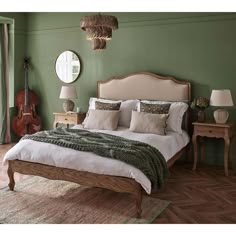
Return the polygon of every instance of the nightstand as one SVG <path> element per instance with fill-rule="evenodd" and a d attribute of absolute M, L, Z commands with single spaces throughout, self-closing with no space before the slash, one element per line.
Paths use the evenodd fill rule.
<path fill-rule="evenodd" d="M 197 163 L 198 157 L 198 146 L 197 137 L 200 136 L 201 146 L 200 145 L 201 155 L 201 160 L 203 157 L 203 138 L 201 137 L 218 138 L 223 138 L 225 143 L 224 150 L 224 163 L 225 175 L 228 176 L 228 160 L 230 155 L 230 160 L 233 167 L 233 149 L 234 135 L 233 124 L 231 123 L 222 124 L 218 124 L 213 121 L 208 121 L 210 122 L 193 122 L 194 130 L 193 134 L 192 139 L 194 150 L 194 159 L 193 170 L 196 170 Z"/>
<path fill-rule="evenodd" d="M 87 113 L 53 113 L 55 117 L 54 120 L 53 128 L 56 128 L 59 123 L 65 124 L 67 127 L 68 129 L 69 127 L 69 125 L 72 124 L 76 125 L 77 124 L 81 124 L 85 118 L 86 114 Z"/>

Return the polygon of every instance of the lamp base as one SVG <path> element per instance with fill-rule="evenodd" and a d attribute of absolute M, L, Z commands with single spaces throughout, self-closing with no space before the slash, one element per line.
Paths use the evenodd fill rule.
<path fill-rule="evenodd" d="M 65 112 L 73 111 L 74 107 L 74 103 L 70 100 L 65 100 L 63 103 L 63 108 Z"/>
<path fill-rule="evenodd" d="M 218 109 L 216 110 L 215 110 L 213 115 L 214 115 L 215 122 L 221 124 L 225 124 L 227 122 L 229 115 L 228 111 L 224 109 Z"/>

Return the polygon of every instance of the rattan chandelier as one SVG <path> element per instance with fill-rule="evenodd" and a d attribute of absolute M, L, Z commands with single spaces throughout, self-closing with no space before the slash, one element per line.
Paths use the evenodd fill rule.
<path fill-rule="evenodd" d="M 87 33 L 86 39 L 92 41 L 92 46 L 94 50 L 103 49 L 107 48 L 106 47 L 106 41 L 112 39 L 112 30 L 114 30 L 118 29 L 118 21 L 116 17 L 108 15 L 103 15 L 99 14 L 97 15 L 85 16 L 81 18 L 80 22 L 80 26 L 82 30 L 86 31 Z"/>

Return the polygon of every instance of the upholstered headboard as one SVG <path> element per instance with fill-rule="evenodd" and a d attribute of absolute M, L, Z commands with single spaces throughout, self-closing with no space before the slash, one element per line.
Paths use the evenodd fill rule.
<path fill-rule="evenodd" d="M 175 101 L 191 101 L 191 86 L 190 82 L 176 80 L 174 77 L 164 76 L 157 75 L 149 72 L 138 72 L 136 73 L 132 73 L 124 76 L 118 77 L 113 77 L 107 80 L 103 81 L 98 81 L 97 86 L 97 96 L 101 98 L 122 100 L 133 99 L 147 99 L 152 100 Z M 186 120 L 186 127 L 189 127 L 189 120 L 189 110 Z"/>
<path fill-rule="evenodd" d="M 191 93 L 191 86 L 189 82 L 179 81 L 172 77 L 166 77 L 154 74 L 147 72 L 138 72 L 119 77 L 113 77 L 108 80 L 104 81 L 98 81 L 98 88 L 97 93 L 98 97 L 104 98 L 115 99 L 143 99 L 156 100 L 175 101 L 190 100 Z"/>

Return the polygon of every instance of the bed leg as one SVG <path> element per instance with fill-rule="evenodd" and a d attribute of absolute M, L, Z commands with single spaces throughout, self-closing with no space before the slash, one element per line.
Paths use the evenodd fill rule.
<path fill-rule="evenodd" d="M 142 203 L 142 189 L 140 185 L 137 187 L 137 189 L 135 194 L 136 198 L 136 217 L 139 218 L 141 217 L 142 209 L 141 207 Z"/>
<path fill-rule="evenodd" d="M 13 191 L 14 191 L 15 182 L 14 179 L 14 173 L 11 166 L 10 162 L 9 161 L 8 171 L 7 171 L 9 179 L 9 184 L 8 185 L 10 190 Z"/>

